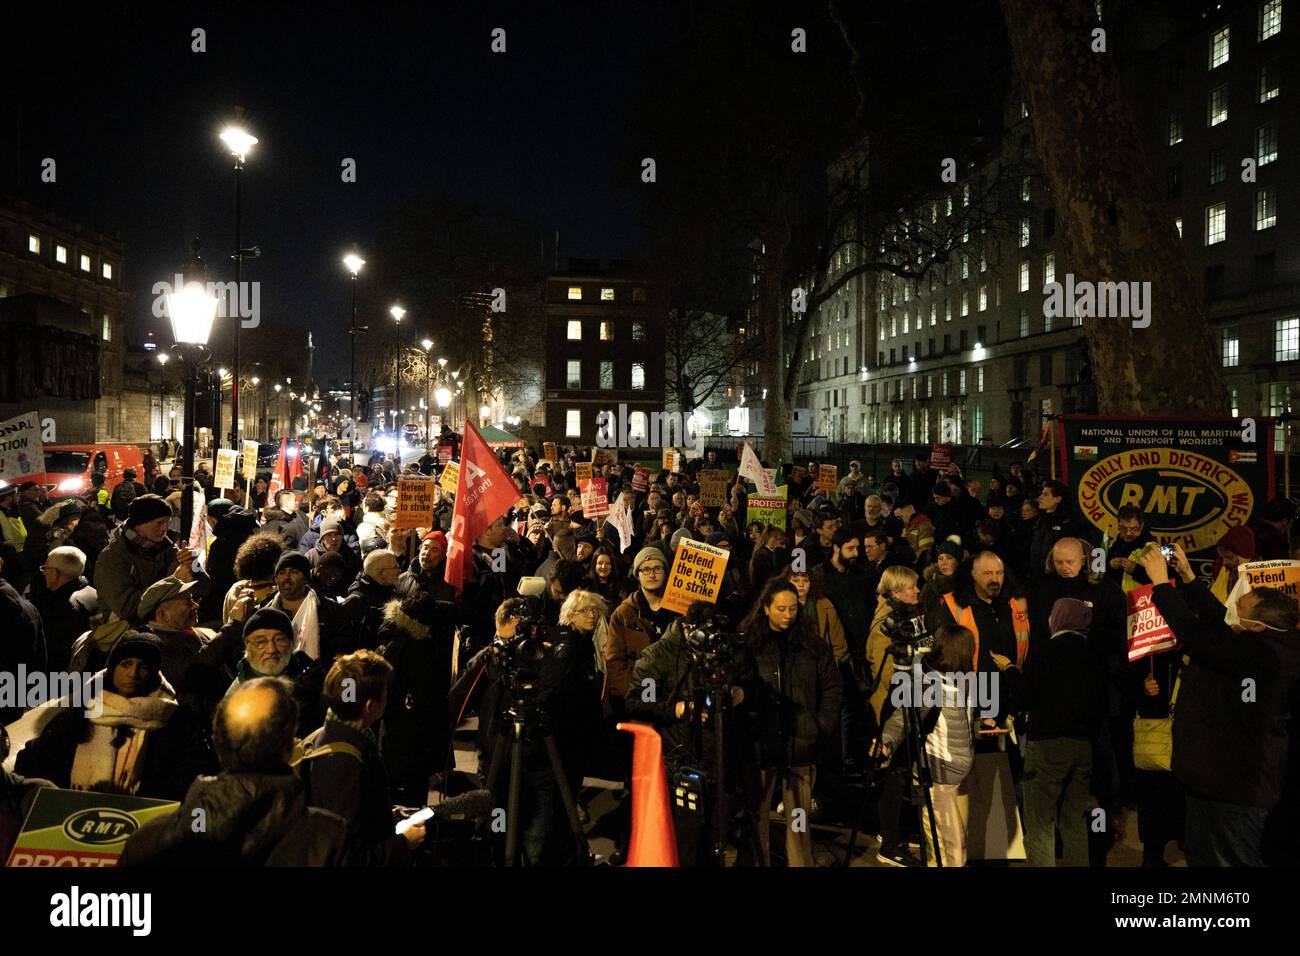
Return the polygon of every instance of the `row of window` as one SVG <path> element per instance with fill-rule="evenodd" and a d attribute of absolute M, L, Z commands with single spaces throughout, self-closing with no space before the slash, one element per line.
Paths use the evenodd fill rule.
<path fill-rule="evenodd" d="M 567 300 L 572 301 L 582 301 L 584 297 L 584 286 L 568 286 L 567 291 Z M 616 301 L 615 287 L 599 287 L 599 301 L 606 302 Z M 645 288 L 633 287 L 631 301 L 640 305 L 646 301 Z"/>
<path fill-rule="evenodd" d="M 1210 91 L 1207 96 L 1207 127 L 1213 128 L 1226 122 L 1229 116 L 1228 85 L 1223 84 Z M 1263 104 L 1277 98 L 1280 94 L 1279 70 L 1276 65 L 1264 65 L 1259 69 L 1257 89 L 1257 102 Z M 1180 144 L 1184 138 L 1184 116 L 1182 110 L 1174 110 L 1169 113 L 1167 130 L 1169 146 Z"/>
<path fill-rule="evenodd" d="M 1257 29 L 1257 41 L 1262 42 L 1280 33 L 1281 27 L 1282 0 L 1265 0 L 1259 6 Z M 1230 54 L 1230 27 L 1225 25 L 1211 34 L 1209 39 L 1208 60 L 1208 69 L 1213 70 L 1229 62 Z"/>
<path fill-rule="evenodd" d="M 915 400 L 933 398 L 936 374 L 939 380 L 939 397 L 947 397 L 949 393 L 949 375 L 956 374 L 956 395 L 967 395 L 967 368 L 910 377 L 911 398 Z M 870 383 L 861 386 L 861 400 L 863 404 L 878 404 L 880 400 L 902 400 L 907 387 L 900 378 L 888 383 Z M 985 389 L 985 366 L 975 366 L 973 379 L 976 393 L 982 393 Z M 847 404 L 847 389 L 843 389 L 843 398 L 837 399 L 836 391 L 827 393 L 829 405 Z M 893 395 L 889 395 L 891 383 Z"/>
<path fill-rule="evenodd" d="M 1260 231 L 1277 226 L 1277 200 L 1275 187 L 1263 187 L 1256 190 L 1254 205 L 1254 231 Z M 1219 202 L 1206 207 L 1205 216 L 1204 242 L 1207 246 L 1226 241 L 1227 221 L 1227 213 L 1226 202 Z M 1179 231 L 1181 237 L 1181 224 Z"/>
<path fill-rule="evenodd" d="M 567 340 L 578 341 L 583 340 L 583 320 L 568 320 L 567 325 Z M 610 320 L 599 320 L 599 341 L 614 341 L 615 335 L 615 323 Z M 636 342 L 645 341 L 645 327 L 643 322 L 632 322 L 632 341 Z"/>
<path fill-rule="evenodd" d="M 571 389 L 580 389 L 584 388 L 582 376 L 582 361 L 576 359 L 566 361 L 566 388 Z M 614 371 L 615 363 L 611 361 L 599 361 L 599 388 L 603 390 L 611 390 L 615 388 L 614 379 Z M 637 362 L 631 364 L 630 387 L 635 390 L 645 389 L 645 364 Z"/>
<path fill-rule="evenodd" d="M 648 440 L 648 418 L 646 413 L 642 411 L 632 411 L 628 413 L 627 429 L 627 435 L 629 442 L 638 441 L 644 443 Z M 580 409 L 570 408 L 565 411 L 566 422 L 565 429 L 565 437 L 582 437 L 582 415 Z"/>
<path fill-rule="evenodd" d="M 941 440 L 962 444 L 966 442 L 965 419 L 962 407 L 953 406 L 945 416 L 937 409 L 932 417 L 929 407 L 905 414 L 881 409 L 874 413 L 863 413 L 861 420 L 862 441 L 869 443 L 902 443 L 905 439 L 909 444 L 928 443 Z M 970 417 L 971 435 L 977 442 L 987 437 L 984 432 L 985 420 L 982 405 L 973 405 Z M 946 433 L 942 422 L 946 418 L 950 423 L 950 433 Z M 904 439 L 903 421 L 907 422 L 906 435 Z"/>
<path fill-rule="evenodd" d="M 1274 362 L 1300 361 L 1300 317 L 1291 317 L 1274 320 Z M 1240 362 L 1240 329 L 1235 326 L 1228 326 L 1221 332 L 1221 349 L 1222 363 L 1224 367 L 1237 367 Z"/>
<path fill-rule="evenodd" d="M 41 256 L 44 245 L 42 238 L 34 234 L 28 234 L 28 253 Z M 69 264 L 69 250 L 66 245 L 55 243 L 54 248 L 54 261 L 59 264 Z M 78 264 L 81 271 L 88 273 L 92 272 L 93 265 L 91 256 L 85 253 L 80 253 L 78 257 Z M 102 277 L 107 280 L 113 280 L 113 265 L 107 260 L 101 260 L 100 269 Z"/>

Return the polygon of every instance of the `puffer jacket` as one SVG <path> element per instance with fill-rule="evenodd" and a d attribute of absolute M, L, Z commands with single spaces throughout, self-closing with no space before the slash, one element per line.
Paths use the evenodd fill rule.
<path fill-rule="evenodd" d="M 795 632 L 785 638 L 771 633 L 765 621 L 759 625 L 758 640 L 752 643 L 755 671 L 755 678 L 746 689 L 746 697 L 757 719 L 756 748 L 760 766 L 782 768 L 813 764 L 821 760 L 824 743 L 839 725 L 842 696 L 841 678 L 830 647 L 826 642 Z"/>
<path fill-rule="evenodd" d="M 280 534 L 289 549 L 297 549 L 300 541 L 308 531 L 308 522 L 307 517 L 302 511 L 298 510 L 289 513 L 277 508 L 268 508 L 263 510 L 264 523 L 261 530 Z"/>
<path fill-rule="evenodd" d="M 158 544 L 150 543 L 133 531 L 122 526 L 112 531 L 108 544 L 100 554 L 95 570 L 94 583 L 101 604 L 119 618 L 135 621 L 140 600 L 145 590 L 156 581 L 175 573 L 177 566 L 176 553 L 177 539 L 170 535 Z"/>
<path fill-rule="evenodd" d="M 973 765 L 975 716 L 973 700 L 961 701 L 961 687 L 951 676 L 929 670 L 924 672 L 921 686 L 911 690 L 913 694 L 924 699 L 935 692 L 926 687 L 931 680 L 936 681 L 943 702 L 941 707 L 922 706 L 920 717 L 926 752 L 930 757 L 934 783 L 956 785 L 964 780 Z M 891 751 L 897 751 L 904 737 L 903 719 L 904 712 L 900 707 L 887 719 L 880 738 L 887 743 Z"/>
<path fill-rule="evenodd" d="M 201 777 L 192 784 L 177 812 L 153 819 L 129 838 L 118 863 L 119 867 L 238 866 L 338 866 L 344 864 L 347 847 L 347 821 L 331 811 L 308 806 L 305 787 L 287 766 L 271 773 L 237 773 Z M 207 826 L 196 832 L 191 823 L 201 817 Z"/>

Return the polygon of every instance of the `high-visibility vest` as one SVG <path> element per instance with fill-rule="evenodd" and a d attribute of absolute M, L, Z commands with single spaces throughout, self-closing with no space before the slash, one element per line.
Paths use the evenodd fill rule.
<path fill-rule="evenodd" d="M 1022 598 L 1010 598 L 1009 603 L 1013 616 L 1013 627 L 1016 643 L 1016 667 L 1022 667 L 1029 647 L 1030 624 L 1027 609 L 1027 601 Z M 961 607 L 957 602 L 953 593 L 948 591 L 943 598 L 955 622 L 971 631 L 974 637 L 975 650 L 973 659 L 977 666 L 980 644 L 980 637 L 972 607 Z"/>

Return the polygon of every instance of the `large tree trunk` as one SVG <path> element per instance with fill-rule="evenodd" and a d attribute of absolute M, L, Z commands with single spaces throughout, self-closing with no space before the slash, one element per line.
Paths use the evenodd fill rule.
<path fill-rule="evenodd" d="M 760 333 L 762 337 L 761 379 L 767 391 L 763 401 L 764 413 L 764 436 L 762 457 L 769 467 L 776 467 L 781 463 L 793 461 L 791 407 L 785 388 L 786 373 L 784 339 L 785 301 L 783 297 L 781 260 L 774 249 L 765 263 L 760 279 L 760 291 L 758 304 Z"/>
<path fill-rule="evenodd" d="M 1101 413 L 1117 415 L 1225 414 L 1226 398 L 1209 324 L 1171 216 L 1161 205 L 1155 179 L 1111 53 L 1092 53 L 1092 30 L 1097 27 L 1092 0 L 1001 0 L 1044 175 L 1053 195 L 1071 271 L 1077 281 L 1150 282 L 1150 326 L 1139 329 L 1123 318 L 1084 318 Z M 1064 282 L 1063 270 L 1058 269 L 1057 282 Z M 1188 225 L 1196 234 L 1198 219 Z"/>

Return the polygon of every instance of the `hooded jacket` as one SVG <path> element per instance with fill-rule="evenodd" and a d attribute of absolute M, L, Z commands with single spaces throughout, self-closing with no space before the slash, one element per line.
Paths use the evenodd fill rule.
<path fill-rule="evenodd" d="M 108 544 L 101 553 L 96 566 L 94 582 L 101 604 L 118 617 L 132 621 L 136 619 L 140 600 L 148 586 L 165 577 L 174 574 L 178 565 L 176 558 L 177 539 L 170 534 L 162 541 L 156 544 L 149 542 L 131 529 L 122 526 L 112 531 Z M 207 576 L 195 571 L 195 580 L 206 580 Z"/>

